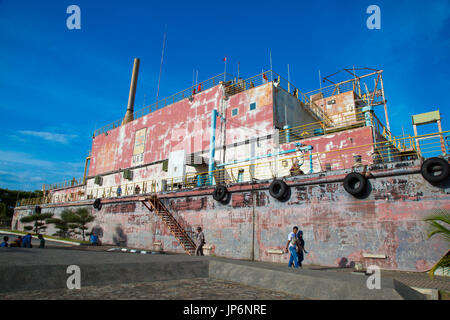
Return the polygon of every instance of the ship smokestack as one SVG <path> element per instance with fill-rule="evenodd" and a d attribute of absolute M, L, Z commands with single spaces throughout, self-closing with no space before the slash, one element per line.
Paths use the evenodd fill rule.
<path fill-rule="evenodd" d="M 126 113 L 122 122 L 122 126 L 123 125 L 134 120 L 133 114 L 134 112 L 134 105 L 136 89 L 137 82 L 139 70 L 139 66 L 140 62 L 139 58 L 135 58 L 134 61 L 133 71 L 131 81 L 129 95 L 128 104 Z"/>

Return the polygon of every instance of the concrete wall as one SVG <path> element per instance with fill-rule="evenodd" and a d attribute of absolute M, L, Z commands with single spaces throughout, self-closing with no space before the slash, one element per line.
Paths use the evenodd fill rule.
<path fill-rule="evenodd" d="M 220 147 L 224 145 L 272 133 L 273 127 L 272 102 L 272 83 L 268 84 L 251 89 L 223 99 L 223 87 L 219 85 L 195 95 L 192 101 L 185 99 L 144 116 L 118 128 L 109 131 L 107 135 L 101 134 L 93 139 L 92 154 L 89 170 L 89 176 L 109 173 L 118 170 L 164 160 L 169 158 L 170 151 L 185 150 L 187 154 L 209 150 L 211 119 L 211 112 L 215 108 L 229 120 L 224 123 L 217 118 L 216 138 L 217 156 L 218 160 L 224 157 Z M 137 132 L 142 132 L 142 139 L 144 143 L 141 157 L 136 157 L 137 153 L 135 143 Z M 256 110 L 249 110 L 250 103 L 256 103 Z M 232 116 L 232 109 L 238 109 L 238 115 Z"/>
<path fill-rule="evenodd" d="M 287 124 L 292 127 L 295 127 L 317 122 L 321 120 L 315 117 L 306 109 L 304 107 L 302 102 L 291 94 L 282 88 L 279 87 L 274 89 L 274 122 L 275 126 L 281 129 Z"/>
<path fill-rule="evenodd" d="M 102 134 L 93 139 L 92 153 L 88 175 L 93 176 L 111 171 L 128 168 L 138 165 L 167 159 L 171 151 L 185 149 L 188 153 L 207 149 L 209 145 L 210 112 L 218 106 L 222 97 L 222 86 L 217 86 L 194 95 L 193 101 L 185 99 L 148 114 L 127 124 L 108 132 L 108 135 Z M 145 129 L 145 145 L 142 158 L 135 159 L 135 136 L 137 131 Z"/>
<path fill-rule="evenodd" d="M 217 118 L 215 163 L 222 163 L 261 154 L 265 154 L 272 151 L 273 139 L 262 140 L 255 145 L 249 145 L 246 140 L 255 139 L 273 134 L 273 109 L 272 82 L 267 84 L 233 95 L 224 99 L 222 86 L 217 86 L 195 95 L 193 100 L 185 99 L 144 116 L 130 123 L 93 138 L 92 156 L 87 184 L 87 194 L 95 197 L 115 191 L 120 184 L 124 190 L 131 183 L 140 183 L 143 190 L 146 186 L 145 182 L 155 180 L 157 190 L 161 190 L 160 180 L 173 178 L 162 170 L 162 161 L 168 159 L 171 152 L 184 149 L 187 154 L 195 153 L 205 161 L 209 162 L 209 148 L 211 117 L 211 111 L 215 108 L 227 121 Z M 132 181 L 124 179 L 122 170 L 130 167 L 133 171 L 133 177 Z M 94 184 L 94 175 L 103 175 L 103 182 L 101 186 Z M 187 166 L 187 172 L 198 172 L 199 167 Z M 139 152 L 136 146 L 139 136 L 143 142 Z M 255 110 L 250 110 L 251 103 L 255 106 Z M 236 115 L 232 115 L 234 110 L 238 111 Z"/>
<path fill-rule="evenodd" d="M 360 113 L 360 109 L 355 102 L 356 96 L 353 91 L 349 91 L 342 93 L 333 95 L 329 97 L 320 99 L 314 100 L 315 104 L 323 110 L 333 122 L 335 127 L 345 126 L 364 119 L 363 115 Z"/>
<path fill-rule="evenodd" d="M 160 194 L 167 206 L 185 229 L 189 231 L 200 225 L 204 228 L 207 244 L 212 245 L 214 255 L 225 257 L 287 263 L 288 254 L 270 253 L 284 248 L 287 236 L 293 225 L 298 225 L 303 231 L 307 249 L 310 253 L 306 257 L 305 263 L 334 266 L 360 261 L 367 265 L 375 264 L 387 269 L 422 271 L 429 269 L 448 249 L 448 244 L 438 237 L 427 240 L 427 228 L 422 219 L 436 209 L 450 209 L 449 185 L 433 186 L 426 182 L 419 173 L 420 167 L 416 161 L 386 165 L 375 165 L 370 169 L 375 178 L 369 179 L 368 193 L 360 198 L 353 197 L 344 190 L 342 181 L 348 171 L 339 171 L 302 176 L 287 179 L 292 186 L 290 199 L 283 203 L 271 197 L 267 189 L 270 181 L 266 183 L 233 185 L 228 188 L 233 192 L 228 204 L 217 203 L 211 196 L 212 189 L 200 189 Z M 103 243 L 117 243 L 121 239 L 130 247 L 151 248 L 154 241 L 161 241 L 166 251 L 183 252 L 177 241 L 159 219 L 139 202 L 136 198 L 104 200 L 100 212 L 90 207 L 97 220 L 91 226 L 98 226 L 103 232 Z M 64 207 L 52 205 L 43 206 L 43 212 L 60 213 Z M 15 210 L 13 225 L 21 215 L 26 214 L 30 208 L 20 207 Z M 363 258 L 363 253 L 387 255 L 385 259 L 375 259 Z"/>

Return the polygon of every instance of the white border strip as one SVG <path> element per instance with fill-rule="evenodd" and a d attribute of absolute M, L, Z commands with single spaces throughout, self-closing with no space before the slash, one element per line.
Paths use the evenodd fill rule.
<path fill-rule="evenodd" d="M 51 238 L 46 238 L 44 234 L 44 239 L 49 241 L 52 242 L 62 243 L 67 244 L 76 245 L 80 246 L 81 244 L 78 242 L 74 242 L 63 240 L 59 240 Z M 16 235 L 25 236 L 25 234 L 8 231 L 0 230 L 0 233 L 8 234 L 12 235 Z M 38 237 L 36 236 L 32 236 L 33 238 L 38 239 Z"/>

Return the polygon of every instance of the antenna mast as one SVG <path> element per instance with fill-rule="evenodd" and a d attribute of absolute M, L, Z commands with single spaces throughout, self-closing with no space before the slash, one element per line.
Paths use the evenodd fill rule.
<path fill-rule="evenodd" d="M 165 47 L 166 39 L 166 31 L 165 29 L 164 36 L 163 45 L 161 58 L 160 69 L 159 75 L 158 82 L 157 90 L 156 101 L 158 101 L 159 94 L 160 82 L 162 70 L 163 60 Z M 167 26 L 167 24 L 165 27 L 166 30 Z"/>

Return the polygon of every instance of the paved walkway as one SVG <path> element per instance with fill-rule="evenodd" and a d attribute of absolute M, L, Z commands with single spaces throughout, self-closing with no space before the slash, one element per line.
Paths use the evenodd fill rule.
<path fill-rule="evenodd" d="M 381 272 L 382 276 L 393 278 L 411 287 L 434 289 L 450 292 L 450 277 L 436 276 L 432 280 L 426 272 L 410 272 L 400 271 L 382 270 Z M 350 268 L 328 267 L 324 267 L 315 265 L 304 265 L 303 270 L 318 270 L 336 272 L 343 272 L 350 273 L 354 270 Z M 117 246 L 111 246 L 81 246 L 65 247 L 68 249 L 88 251 L 101 251 L 103 252 L 111 248 L 117 248 Z M 278 263 L 263 263 L 257 262 L 255 263 L 267 265 L 280 266 Z M 167 254 L 171 256 L 184 256 L 184 254 Z M 142 250 L 137 248 L 128 248 L 133 249 Z"/>
<path fill-rule="evenodd" d="M 423 288 L 432 289 L 436 289 L 450 292 L 450 277 L 439 276 L 435 276 L 432 281 L 428 273 L 422 272 L 390 271 L 392 270 L 381 270 L 381 276 L 386 277 L 393 278 L 411 287 Z M 338 268 L 314 266 L 307 266 L 307 265 L 303 268 L 310 270 L 326 270 L 340 272 L 353 272 L 353 269 L 347 268 Z"/>
<path fill-rule="evenodd" d="M 156 281 L 133 283 L 139 281 L 133 280 L 126 284 L 112 283 L 108 285 L 86 286 L 82 290 L 52 289 L 30 291 L 26 294 L 17 292 L 2 293 L 0 299 L 20 299 L 21 295 L 30 299 L 82 299 L 244 299 L 303 299 L 303 297 L 293 296 L 269 290 L 251 287 L 241 284 L 224 281 L 203 278 L 191 279 L 180 279 L 155 279 Z M 48 248 L 44 249 L 6 248 L 0 252 L 3 267 L 29 266 L 48 265 L 88 264 L 93 265 L 160 262 L 176 265 L 188 261 L 201 261 L 205 259 L 192 257 L 182 254 L 143 255 L 134 253 L 106 252 L 111 246 L 75 246 L 71 247 Z M 287 272 L 298 272 L 306 275 L 320 272 L 320 278 L 341 278 L 349 276 L 353 269 L 315 266 L 306 266 L 299 270 L 290 270 L 283 264 L 264 262 L 257 262 L 203 257 L 207 259 L 221 260 L 235 263 Z M 426 273 L 382 271 L 382 277 L 393 278 L 409 286 L 421 288 L 431 288 L 450 292 L 450 278 L 437 276 L 432 281 Z M 58 254 L 58 259 L 54 259 L 54 254 Z"/>
<path fill-rule="evenodd" d="M 305 300 L 305 298 L 289 294 L 244 285 L 226 281 L 201 278 L 194 279 L 172 280 L 125 284 L 119 284 L 103 286 L 91 286 L 83 287 L 79 290 L 59 289 L 53 289 L 13 292 L 4 294 L 0 294 L 0 300 L 76 300 L 80 299 L 87 300 L 93 299 L 108 300 L 126 300 L 135 299 L 168 300 L 176 299 L 183 300 Z"/>

